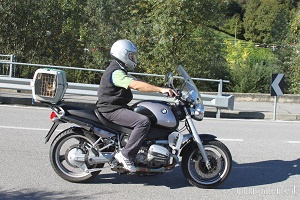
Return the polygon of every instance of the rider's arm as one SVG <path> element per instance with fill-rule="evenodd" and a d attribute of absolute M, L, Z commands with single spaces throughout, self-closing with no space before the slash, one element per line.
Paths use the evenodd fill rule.
<path fill-rule="evenodd" d="M 136 80 L 132 80 L 129 85 L 130 88 L 136 90 L 143 92 L 162 92 L 162 90 L 163 88 L 155 86 L 145 82 Z"/>
<path fill-rule="evenodd" d="M 172 97 L 174 93 L 176 96 L 176 94 L 172 89 L 168 88 L 159 87 L 145 82 L 136 80 L 132 80 L 129 85 L 130 88 L 136 90 L 143 92 L 155 92 L 166 93 L 171 97 Z"/>
<path fill-rule="evenodd" d="M 120 70 L 117 70 L 113 72 L 112 77 L 112 81 L 115 86 L 122 87 L 127 89 L 128 88 L 136 90 L 143 92 L 155 92 L 166 93 L 171 97 L 172 97 L 174 93 L 176 96 L 176 92 L 169 88 L 157 87 L 159 86 L 152 85 L 148 83 L 134 79 L 132 76 L 127 75 L 124 71 Z"/>

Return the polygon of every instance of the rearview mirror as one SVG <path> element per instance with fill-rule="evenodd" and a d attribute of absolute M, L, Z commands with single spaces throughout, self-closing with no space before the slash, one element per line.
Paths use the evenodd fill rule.
<path fill-rule="evenodd" d="M 174 79 L 173 74 L 174 73 L 170 72 L 165 76 L 165 82 L 167 83 L 167 87 L 172 88 L 174 88 L 173 81 Z"/>

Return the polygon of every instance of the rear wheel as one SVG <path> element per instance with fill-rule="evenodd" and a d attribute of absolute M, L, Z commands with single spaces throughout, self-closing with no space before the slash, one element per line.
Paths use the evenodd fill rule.
<path fill-rule="evenodd" d="M 85 169 L 102 168 L 105 164 L 89 165 L 86 161 L 89 156 L 95 156 L 93 152 L 88 149 L 97 139 L 91 134 L 81 129 L 76 129 L 76 133 L 73 129 L 67 129 L 58 135 L 53 142 L 50 148 L 50 161 L 53 168 L 58 175 L 62 178 L 68 181 L 73 182 L 85 182 L 93 178 L 98 175 L 101 171 L 97 171 L 90 173 L 83 170 Z"/>
<path fill-rule="evenodd" d="M 191 184 L 197 187 L 204 188 L 213 188 L 222 183 L 228 176 L 231 170 L 232 164 L 232 158 L 229 150 L 224 144 L 219 141 L 213 140 L 215 141 L 204 141 L 203 145 L 211 166 L 211 168 L 209 171 L 207 168 L 203 158 L 198 148 L 194 148 L 192 144 L 189 149 L 184 152 L 182 159 L 182 171 L 184 175 Z"/>

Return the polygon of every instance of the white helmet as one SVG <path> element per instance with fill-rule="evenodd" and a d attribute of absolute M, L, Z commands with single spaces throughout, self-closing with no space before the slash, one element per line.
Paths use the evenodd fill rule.
<path fill-rule="evenodd" d="M 133 69 L 136 67 L 137 63 L 137 49 L 135 45 L 129 40 L 117 40 L 112 46 L 110 52 L 111 55 L 115 58 L 123 63 L 124 63 L 125 67 L 130 68 L 128 69 Z"/>

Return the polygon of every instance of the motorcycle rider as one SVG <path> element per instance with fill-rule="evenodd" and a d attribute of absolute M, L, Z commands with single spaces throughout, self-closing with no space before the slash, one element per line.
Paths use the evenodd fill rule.
<path fill-rule="evenodd" d="M 132 41 L 123 39 L 115 42 L 112 46 L 110 52 L 113 59 L 102 76 L 98 92 L 97 108 L 105 118 L 114 123 L 123 126 L 133 128 L 132 132 L 124 148 L 120 151 L 116 153 L 115 158 L 121 163 L 125 169 L 131 172 L 136 172 L 136 168 L 133 163 L 134 160 L 150 128 L 151 123 L 148 117 L 132 111 L 127 104 L 133 99 L 131 89 L 143 92 L 155 92 L 166 93 L 171 97 L 177 93 L 169 88 L 158 87 L 136 79 L 128 74 L 128 70 L 133 70 L 137 64 L 137 48 Z"/>

